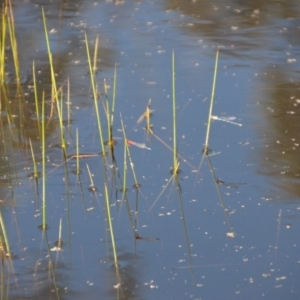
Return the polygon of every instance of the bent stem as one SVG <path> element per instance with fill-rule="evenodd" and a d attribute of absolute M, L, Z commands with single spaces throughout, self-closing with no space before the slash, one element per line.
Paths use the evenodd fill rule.
<path fill-rule="evenodd" d="M 37 168 L 35 157 L 32 144 L 32 143 L 30 138 L 29 141 L 32 156 L 33 166 L 33 178 L 34 178 L 36 182 L 36 186 L 38 189 L 38 180 L 39 174 Z"/>

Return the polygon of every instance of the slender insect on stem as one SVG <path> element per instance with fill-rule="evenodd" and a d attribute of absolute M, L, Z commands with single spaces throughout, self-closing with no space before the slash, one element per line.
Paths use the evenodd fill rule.
<path fill-rule="evenodd" d="M 149 99 L 148 104 L 146 108 L 146 111 L 141 115 L 137 121 L 137 124 L 141 123 L 145 118 L 147 122 L 147 126 L 150 121 L 150 117 L 151 117 L 153 112 L 155 111 L 151 109 L 150 110 L 151 104 L 151 99 Z"/>
<path fill-rule="evenodd" d="M 127 139 L 127 141 L 126 139 L 127 145 L 131 146 L 132 145 L 137 147 L 143 149 L 151 150 L 151 148 L 147 147 L 145 143 L 138 143 Z"/>
<path fill-rule="evenodd" d="M 211 118 L 212 120 L 216 120 L 226 122 L 234 125 L 241 126 L 243 125 L 241 123 L 233 122 L 233 120 L 236 120 L 236 117 L 220 117 L 212 115 Z"/>

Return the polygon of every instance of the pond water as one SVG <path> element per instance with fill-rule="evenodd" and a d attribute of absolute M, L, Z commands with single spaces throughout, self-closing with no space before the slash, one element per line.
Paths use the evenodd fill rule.
<path fill-rule="evenodd" d="M 12 254 L 12 260 L 2 259 L 1 297 L 5 299 L 157 299 L 299 299 L 300 254 L 299 247 L 300 204 L 299 199 L 300 90 L 299 85 L 300 24 L 299 19 L 300 5 L 299 1 L 157 1 L 12 1 L 23 95 L 22 106 L 16 97 L 15 72 L 11 47 L 6 47 L 6 77 L 1 90 L 9 89 L 9 106 L 1 91 L 1 162 L 0 166 L 2 211 L 1 239 L 6 228 Z M 113 128 L 116 165 L 107 154 L 108 170 L 104 171 L 96 113 L 86 52 L 85 33 L 93 60 L 97 36 L 99 40 L 96 80 L 101 96 L 98 100 L 104 138 L 108 139 L 105 109 L 104 81 L 108 86 L 108 100 L 112 101 L 116 65 L 116 99 Z M 47 118 L 46 141 L 46 166 L 47 232 L 37 229 L 42 222 L 42 178 L 37 182 L 29 176 L 34 171 L 29 139 L 33 145 L 38 171 L 42 173 L 42 156 L 38 126 L 40 119 L 35 113 L 32 64 L 34 60 L 39 100 L 45 91 Z M 51 75 L 41 8 L 44 8 L 58 90 L 63 90 L 64 121 L 70 121 L 64 128 L 68 156 L 76 155 L 76 131 L 79 138 L 79 152 L 87 155 L 80 158 L 80 175 L 76 174 L 76 159 L 69 159 L 66 165 L 60 145 L 61 137 L 57 108 L 51 119 Z M 219 57 L 213 114 L 220 117 L 235 116 L 240 126 L 217 120 L 212 122 L 209 143 L 214 155 L 204 157 L 202 151 L 204 146 L 217 48 Z M 175 56 L 177 148 L 180 162 L 179 187 L 170 174 L 173 164 L 172 52 Z M 127 138 L 151 149 L 130 146 L 130 155 L 135 172 L 134 176 L 128 157 L 126 181 L 129 213 L 121 190 L 124 177 L 124 141 L 121 119 L 124 124 Z M 105 185 L 108 189 L 118 264 L 115 268 L 110 231 L 106 222 Z M 136 124 L 151 100 L 153 135 L 147 135 L 144 121 Z M 63 245 L 61 249 L 55 248 L 55 242 L 59 240 L 60 222 Z M 140 186 L 134 189 L 135 177 Z"/>

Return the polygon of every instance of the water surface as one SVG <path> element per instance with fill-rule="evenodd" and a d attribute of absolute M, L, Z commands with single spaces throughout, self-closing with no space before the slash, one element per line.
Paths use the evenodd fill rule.
<path fill-rule="evenodd" d="M 59 297 L 69 299 L 94 298 L 118 299 L 299 299 L 299 257 L 298 250 L 299 202 L 299 60 L 299 5 L 297 1 L 269 1 L 265 3 L 257 1 L 75 1 L 63 3 L 59 1 L 13 1 L 20 62 L 26 99 L 24 129 L 16 116 L 13 126 L 7 123 L 4 110 L 1 154 L 1 196 L 4 201 L 2 211 L 12 250 L 16 257 L 12 261 L 14 269 L 10 271 L 10 297 L 57 298 L 53 283 L 59 287 Z M 114 154 L 123 177 L 123 134 L 121 130 L 121 113 L 128 139 L 148 145 L 151 150 L 130 147 L 138 181 L 141 185 L 138 195 L 138 233 L 149 240 L 135 240 L 121 192 L 116 193 L 112 171 L 108 179 L 121 282 L 114 266 L 110 239 L 105 220 L 103 160 L 98 154 L 101 150 L 86 55 L 84 33 L 88 35 L 90 50 L 94 47 L 97 35 L 100 42 L 96 79 L 102 94 L 104 78 L 110 87 L 108 96 L 111 100 L 115 63 L 117 67 L 117 83 L 114 135 L 118 142 Z M 37 160 L 41 161 L 40 146 L 34 113 L 32 82 L 32 63 L 34 59 L 38 71 L 39 93 L 45 91 L 47 100 L 51 98 L 50 70 L 41 13 L 42 4 L 45 10 L 58 86 L 66 88 L 66 81 L 70 81 L 71 123 L 65 130 L 69 146 L 66 151 L 71 155 L 75 153 L 75 135 L 78 128 L 81 152 L 95 155 L 81 160 L 81 176 L 74 175 L 75 161 L 71 159 L 65 169 L 61 149 L 56 145 L 60 143 L 59 121 L 54 119 L 47 128 L 47 212 L 49 229 L 46 235 L 37 229 L 41 222 L 41 181 L 38 193 L 35 181 L 27 176 L 33 170 L 28 140 L 32 139 Z M 174 183 L 168 183 L 173 162 L 173 153 L 155 137 L 148 139 L 142 124 L 135 124 L 151 99 L 153 130 L 159 138 L 172 147 L 172 74 L 171 59 L 175 51 L 178 151 L 180 155 L 181 200 Z M 217 47 L 220 55 L 213 114 L 219 116 L 235 116 L 242 127 L 219 121 L 213 121 L 209 147 L 220 154 L 210 157 L 215 176 L 226 183 L 244 183 L 235 187 L 219 184 L 222 200 L 214 183 L 209 163 L 202 155 Z M 134 177 L 128 168 L 127 185 L 130 209 L 135 211 L 137 191 L 133 187 Z M 25 147 L 8 143 L 11 126 L 18 130 Z M 60 218 L 62 223 L 63 252 L 48 251 L 58 238 Z M 49 252 L 55 263 L 55 276 L 49 275 Z M 7 68 L 13 81 L 13 64 L 8 50 Z M 90 180 L 87 164 L 98 192 L 89 192 Z M 101 98 L 99 103 L 105 136 L 107 131 Z M 227 235 L 232 231 L 235 235 L 234 239 Z M 13 113 L 18 116 L 18 104 Z"/>

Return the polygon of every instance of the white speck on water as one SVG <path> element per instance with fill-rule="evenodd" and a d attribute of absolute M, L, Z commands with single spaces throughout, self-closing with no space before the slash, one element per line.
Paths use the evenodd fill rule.
<path fill-rule="evenodd" d="M 151 289 L 158 288 L 158 287 L 159 286 L 154 284 L 154 280 L 150 280 L 150 282 L 145 282 L 144 284 L 145 286 L 149 286 Z"/>
<path fill-rule="evenodd" d="M 286 280 L 287 278 L 287 276 L 283 276 L 279 277 L 276 277 L 276 281 Z"/>
<path fill-rule="evenodd" d="M 235 233 L 233 232 L 227 232 L 226 235 L 228 237 L 234 238 L 235 237 Z"/>

